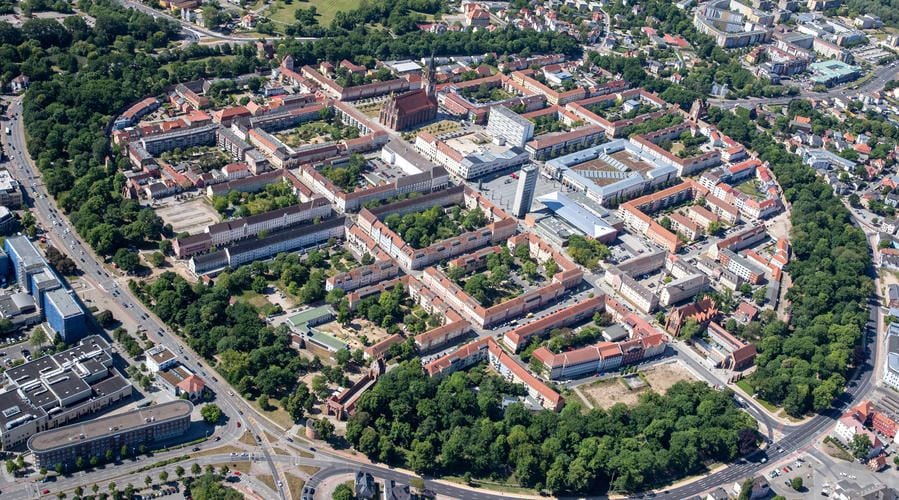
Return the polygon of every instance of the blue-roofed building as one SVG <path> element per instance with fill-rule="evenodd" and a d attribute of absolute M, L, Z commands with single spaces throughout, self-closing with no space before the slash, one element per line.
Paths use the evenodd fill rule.
<path fill-rule="evenodd" d="M 28 289 L 30 285 L 30 276 L 39 272 L 46 267 L 46 262 L 43 257 L 29 239 L 23 236 L 13 236 L 5 240 L 4 245 L 4 249 L 9 257 L 9 261 L 17 281 L 23 288 Z"/>
<path fill-rule="evenodd" d="M 7 280 L 7 276 L 10 270 L 10 260 L 8 254 L 0 248 L 0 285 L 6 286 Z"/>
<path fill-rule="evenodd" d="M 600 241 L 607 242 L 614 240 L 617 234 L 617 230 L 595 214 L 560 192 L 556 191 L 540 197 L 537 200 L 558 217 L 575 229 L 585 235 Z"/>
<path fill-rule="evenodd" d="M 0 259 L 0 266 L 4 271 L 11 269 L 19 286 L 24 292 L 19 292 L 23 297 L 25 293 L 31 296 L 49 326 L 67 342 L 76 341 L 84 337 L 88 330 L 85 312 L 71 290 L 66 289 L 62 280 L 49 265 L 43 256 L 29 239 L 23 236 L 15 236 L 5 240 L 4 247 L 6 252 Z"/>
<path fill-rule="evenodd" d="M 46 320 L 50 327 L 62 337 L 65 342 L 69 343 L 80 339 L 87 334 L 87 324 L 85 312 L 77 301 L 72 292 L 61 288 L 46 292 L 43 296 L 44 300 L 43 304 Z"/>

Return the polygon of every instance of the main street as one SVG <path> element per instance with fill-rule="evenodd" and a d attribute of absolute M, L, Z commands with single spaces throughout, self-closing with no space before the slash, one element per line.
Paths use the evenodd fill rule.
<path fill-rule="evenodd" d="M 103 259 L 97 256 L 89 246 L 85 244 L 70 225 L 68 219 L 61 216 L 40 180 L 39 172 L 27 152 L 24 129 L 21 117 L 21 100 L 11 101 L 8 111 L 9 120 L 6 124 L 12 131 L 11 136 L 3 135 L 6 150 L 11 158 L 10 169 L 14 176 L 27 186 L 27 196 L 31 201 L 34 215 L 39 224 L 45 228 L 48 241 L 78 264 L 84 278 L 94 286 L 111 294 L 119 310 L 112 312 L 119 318 L 127 316 L 147 332 L 150 339 L 167 347 L 175 353 L 191 353 L 181 355 L 181 362 L 195 373 L 205 374 L 206 368 L 195 354 L 175 335 L 167 331 L 165 325 L 147 310 L 140 301 L 133 297 L 127 286 L 120 286 L 115 276 L 111 275 L 102 265 Z M 208 388 L 216 394 L 216 401 L 230 419 L 229 425 L 235 425 L 239 420 L 247 431 L 262 438 L 261 427 L 267 428 L 272 435 L 281 435 L 282 431 L 261 418 L 263 424 L 258 426 L 249 419 L 243 418 L 244 412 L 255 412 L 244 400 L 235 396 L 226 385 L 211 374 L 203 377 Z M 274 477 L 279 478 L 278 471 L 270 457 L 270 445 L 264 438 L 262 449 Z M 282 500 L 286 498 L 283 490 L 278 493 Z"/>

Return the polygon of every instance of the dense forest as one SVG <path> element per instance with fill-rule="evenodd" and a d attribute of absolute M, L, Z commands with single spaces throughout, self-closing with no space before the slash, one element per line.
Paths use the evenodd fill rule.
<path fill-rule="evenodd" d="M 678 382 L 664 395 L 647 393 L 631 408 L 620 403 L 607 410 L 586 410 L 571 402 L 559 413 L 546 410 L 534 412 L 517 403 L 502 407 L 503 396 L 520 395 L 523 389 L 481 369 L 458 372 L 439 380 L 426 377 L 417 359 L 399 365 L 380 378 L 378 384 L 362 396 L 356 413 L 347 424 L 347 438 L 357 449 L 375 460 L 405 466 L 424 474 L 463 474 L 520 484 L 559 493 L 629 492 L 666 484 L 672 480 L 702 471 L 706 463 L 727 461 L 756 448 L 756 424 L 750 416 L 736 408 L 729 393 L 716 391 L 701 383 Z"/>
<path fill-rule="evenodd" d="M 758 130 L 744 109 L 732 114 L 712 107 L 709 118 L 722 131 L 758 153 L 760 159 L 770 163 L 791 207 L 793 258 L 787 268 L 793 283 L 786 296 L 791 302 L 792 319 L 788 328 L 779 321 L 769 323 L 762 331 L 762 340 L 756 344 L 761 353 L 756 361 L 758 368 L 749 378 L 750 383 L 764 400 L 783 406 L 788 414 L 795 416 L 826 409 L 842 391 L 855 365 L 854 351 L 859 347 L 868 314 L 865 301 L 875 290 L 867 272 L 871 261 L 865 234 L 851 223 L 849 212 L 827 184 L 815 175 L 814 171 L 773 139 L 769 133 Z"/>

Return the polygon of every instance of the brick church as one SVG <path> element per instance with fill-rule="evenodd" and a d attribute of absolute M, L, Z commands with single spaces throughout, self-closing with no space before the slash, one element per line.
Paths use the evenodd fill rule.
<path fill-rule="evenodd" d="M 421 88 L 398 95 L 394 94 L 389 95 L 379 113 L 379 122 L 389 128 L 397 131 L 404 130 L 435 119 L 437 115 L 438 106 L 437 101 L 434 65 L 434 58 L 432 57 L 428 66 L 423 72 Z"/>

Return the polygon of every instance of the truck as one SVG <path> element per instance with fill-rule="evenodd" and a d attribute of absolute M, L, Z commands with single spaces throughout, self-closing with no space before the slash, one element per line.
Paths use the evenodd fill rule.
<path fill-rule="evenodd" d="M 11 135 L 11 131 L 10 127 L 7 126 L 5 129 L 6 136 L 7 135 Z"/>

